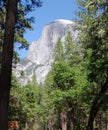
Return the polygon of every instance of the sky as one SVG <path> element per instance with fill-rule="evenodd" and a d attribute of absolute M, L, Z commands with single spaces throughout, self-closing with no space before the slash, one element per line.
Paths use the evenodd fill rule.
<path fill-rule="evenodd" d="M 42 7 L 38 8 L 37 7 L 35 11 L 30 13 L 30 15 L 34 17 L 35 19 L 35 23 L 32 24 L 34 28 L 34 30 L 33 31 L 29 31 L 29 30 L 26 32 L 25 37 L 29 43 L 30 44 L 34 41 L 38 40 L 40 38 L 42 31 L 43 27 L 47 24 L 48 24 L 53 21 L 57 19 L 62 19 L 71 20 L 75 19 L 76 15 L 75 17 L 75 12 L 77 9 L 77 5 L 76 0 L 40 0 L 43 2 Z M 21 59 L 22 58 L 26 57 L 29 50 L 25 51 L 24 49 L 19 51 L 20 55 Z"/>

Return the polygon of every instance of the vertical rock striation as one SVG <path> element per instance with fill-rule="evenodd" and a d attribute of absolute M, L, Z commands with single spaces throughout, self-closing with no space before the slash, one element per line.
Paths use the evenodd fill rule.
<path fill-rule="evenodd" d="M 60 37 L 62 40 L 62 42 L 65 38 L 66 34 L 70 31 L 72 35 L 73 39 L 76 39 L 78 31 L 73 27 L 75 27 L 75 23 L 72 21 L 60 19 L 59 19 L 52 22 L 49 24 L 45 25 L 43 29 L 42 34 L 39 40 L 36 41 L 31 44 L 28 55 L 26 61 L 28 60 L 29 61 L 25 63 L 27 64 L 20 65 L 20 70 L 22 65 L 22 67 L 25 74 L 25 78 L 27 75 L 27 77 L 29 76 L 29 81 L 32 76 L 34 72 L 35 73 L 37 78 L 37 82 L 39 83 L 43 83 L 47 75 L 51 68 L 51 63 L 53 60 L 53 56 L 52 58 L 54 47 Z M 32 66 L 31 69 L 30 71 L 30 66 Z M 29 72 L 29 74 L 28 76 L 27 72 Z"/>

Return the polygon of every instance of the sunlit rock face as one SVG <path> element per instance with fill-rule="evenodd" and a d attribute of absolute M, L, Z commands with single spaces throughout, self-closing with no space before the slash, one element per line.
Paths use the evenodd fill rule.
<path fill-rule="evenodd" d="M 52 22 L 49 24 L 45 25 L 43 29 L 42 34 L 39 40 L 36 41 L 31 44 L 28 55 L 26 61 L 24 58 L 26 64 L 24 64 L 23 60 L 22 62 L 19 66 L 21 72 L 21 67 L 25 74 L 25 78 L 21 78 L 21 79 L 24 84 L 24 82 L 26 83 L 30 80 L 31 80 L 32 75 L 35 74 L 37 78 L 37 82 L 40 83 L 44 83 L 46 77 L 51 68 L 51 62 L 53 61 L 53 57 L 52 57 L 55 45 L 60 37 L 64 42 L 65 37 L 68 32 L 71 32 L 73 39 L 76 39 L 78 32 L 75 28 L 75 23 L 71 21 L 67 20 L 59 19 Z M 27 81 L 26 79 L 27 76 Z M 18 71 L 18 68 L 17 69 Z"/>

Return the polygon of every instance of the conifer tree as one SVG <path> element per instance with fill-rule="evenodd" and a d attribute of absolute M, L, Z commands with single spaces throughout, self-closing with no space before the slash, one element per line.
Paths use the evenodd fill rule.
<path fill-rule="evenodd" d="M 7 130 L 8 128 L 8 108 L 10 91 L 11 79 L 12 64 L 13 56 L 13 51 L 14 41 L 17 41 L 26 43 L 26 41 L 24 39 L 22 42 L 23 36 L 23 35 L 25 32 L 26 28 L 31 28 L 31 23 L 33 19 L 31 18 L 27 18 L 26 15 L 30 12 L 36 7 L 39 7 L 40 5 L 40 1 L 32 0 L 28 1 L 28 0 L 23 1 L 21 0 L 1 0 L 0 3 L 0 7 L 3 7 L 1 8 L 0 9 L 0 16 L 3 17 L 1 13 L 2 13 L 3 10 L 1 9 L 4 9 L 6 13 L 6 17 L 5 22 L 3 20 L 2 24 L 3 26 L 3 22 L 5 23 L 4 26 L 5 30 L 4 31 L 2 53 L 0 77 L 0 129 L 3 130 Z M 1 30 L 0 33 L 1 35 Z"/>
<path fill-rule="evenodd" d="M 82 26 L 81 34 L 81 38 L 80 40 L 85 48 L 85 58 L 86 56 L 88 49 L 90 53 L 90 57 L 88 67 L 89 72 L 88 77 L 89 83 L 90 81 L 90 86 L 87 87 L 90 87 L 92 89 L 93 87 L 97 88 L 95 91 L 95 95 L 92 101 L 89 117 L 88 121 L 87 130 L 93 130 L 93 123 L 96 116 L 100 109 L 105 103 L 106 91 L 107 93 L 108 87 L 108 64 L 107 66 L 108 60 L 108 52 L 107 54 L 108 48 L 108 36 L 107 38 L 108 30 L 107 26 L 108 24 L 108 1 L 98 0 L 97 1 L 93 0 L 85 0 L 87 1 L 82 0 L 78 0 L 78 1 L 80 5 L 80 10 L 79 14 L 80 18 L 79 20 Z"/>

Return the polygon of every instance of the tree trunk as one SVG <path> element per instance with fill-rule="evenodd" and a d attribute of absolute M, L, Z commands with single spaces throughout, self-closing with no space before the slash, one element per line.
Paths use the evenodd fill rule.
<path fill-rule="evenodd" d="M 57 124 L 56 127 L 57 130 L 61 130 L 61 111 L 58 111 L 57 114 L 57 119 L 55 123 Z"/>
<path fill-rule="evenodd" d="M 66 112 L 62 112 L 61 115 L 61 120 L 62 130 L 67 130 L 67 113 Z"/>
<path fill-rule="evenodd" d="M 17 6 L 17 0 L 7 0 L 6 3 L 7 1 L 6 12 L 6 22 L 4 38 L 3 48 L 2 55 L 1 69 L 0 80 L 0 130 L 8 130 L 8 111 L 9 97 L 10 93 L 11 79 L 12 64 L 13 52 L 14 35 L 15 29 L 16 14 Z"/>
<path fill-rule="evenodd" d="M 93 123 L 96 116 L 100 108 L 104 103 L 103 98 L 102 98 L 105 93 L 107 92 L 108 87 L 108 83 L 106 80 L 106 82 L 101 88 L 100 92 L 99 93 L 97 97 L 96 95 L 96 97 L 93 101 L 90 112 L 89 117 L 87 128 L 87 130 L 93 130 Z"/>
<path fill-rule="evenodd" d="M 67 114 L 67 130 L 70 130 L 71 128 L 71 115 L 72 115 L 71 111 L 68 111 Z"/>

